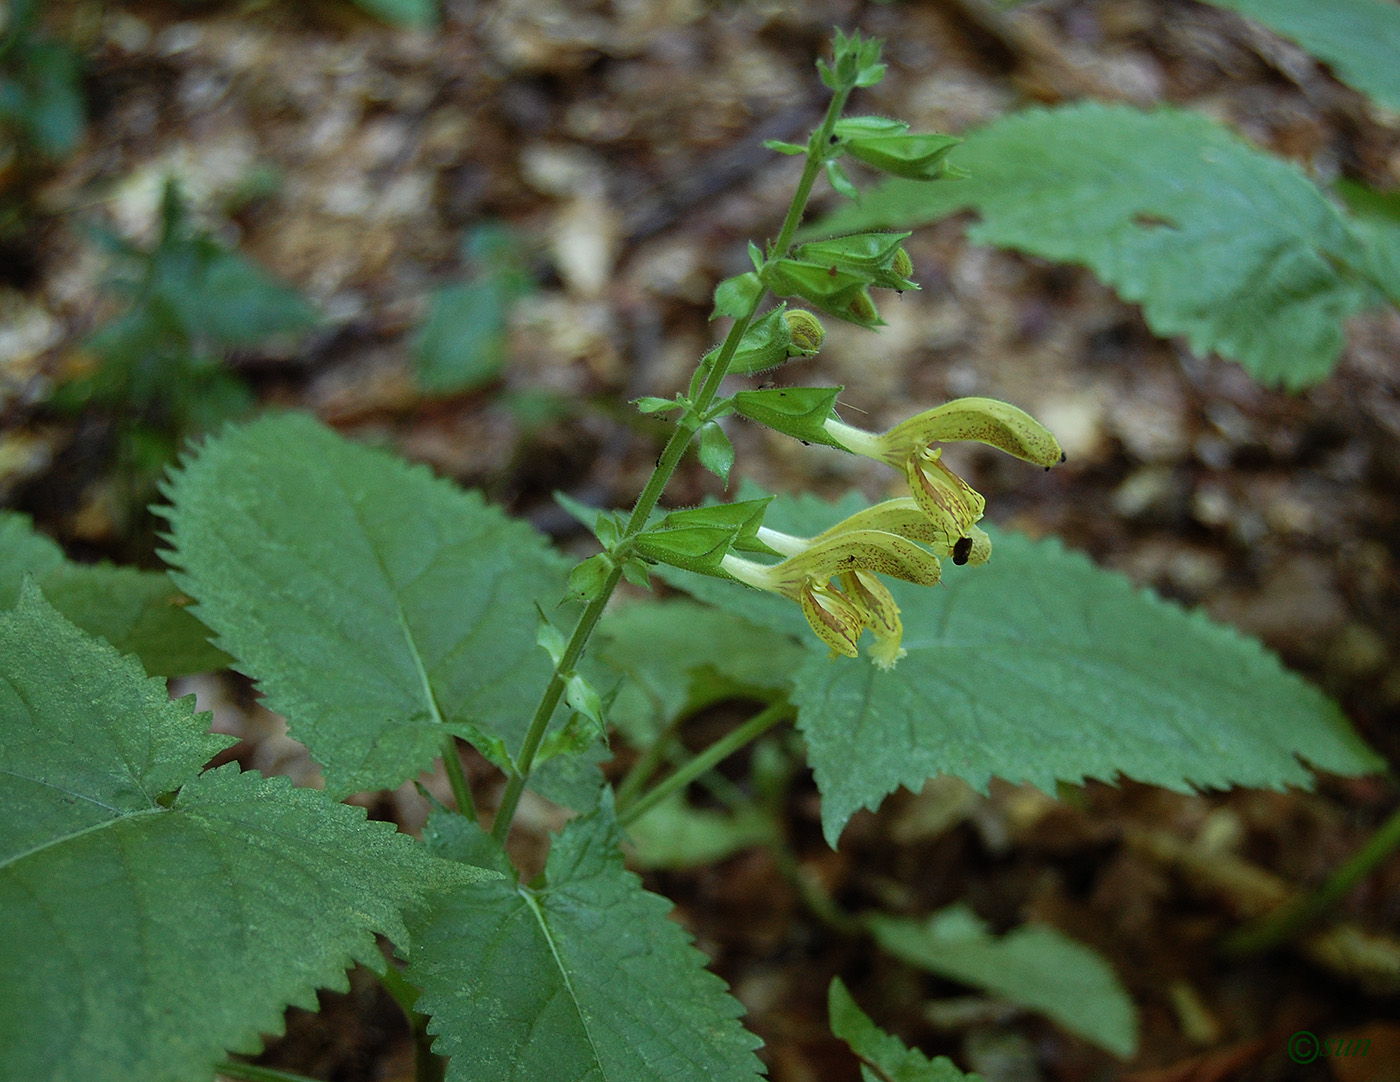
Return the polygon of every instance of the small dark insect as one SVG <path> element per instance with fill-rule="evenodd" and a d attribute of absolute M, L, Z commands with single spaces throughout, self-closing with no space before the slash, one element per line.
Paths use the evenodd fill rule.
<path fill-rule="evenodd" d="M 969 558 L 974 543 L 970 537 L 961 537 L 955 543 L 952 550 L 952 556 L 954 564 L 960 566 L 966 564 Z"/>
<path fill-rule="evenodd" d="M 836 277 L 838 272 L 836 267 L 834 265 L 829 268 L 828 272 L 828 276 L 832 277 Z"/>

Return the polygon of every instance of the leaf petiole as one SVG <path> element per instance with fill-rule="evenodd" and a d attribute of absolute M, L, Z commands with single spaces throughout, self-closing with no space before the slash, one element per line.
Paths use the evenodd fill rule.
<path fill-rule="evenodd" d="M 776 725 L 795 716 L 795 709 L 785 697 L 771 703 L 748 720 L 702 751 L 634 802 L 618 808 L 618 823 L 625 827 L 714 767 L 720 762 Z"/>

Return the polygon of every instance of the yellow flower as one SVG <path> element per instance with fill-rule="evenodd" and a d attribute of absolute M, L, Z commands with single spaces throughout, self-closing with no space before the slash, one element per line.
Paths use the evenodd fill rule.
<path fill-rule="evenodd" d="M 990 541 L 976 525 L 985 510 L 985 499 L 943 463 L 937 443 L 971 440 L 981 442 L 1048 469 L 1065 458 L 1054 436 L 1027 413 L 1010 404 L 987 398 L 961 398 L 917 415 L 882 434 L 871 433 L 832 418 L 825 423 L 825 430 L 838 444 L 855 453 L 880 460 L 905 473 L 913 499 L 938 534 L 937 545 L 951 554 L 956 563 L 984 562 L 990 553 Z"/>
<path fill-rule="evenodd" d="M 761 528 L 760 539 L 787 557 L 775 565 L 764 565 L 729 553 L 721 562 L 721 570 L 747 585 L 777 593 L 798 602 L 810 626 L 835 654 L 858 657 L 858 640 L 867 627 L 877 639 L 870 655 L 881 668 L 888 669 L 905 653 L 900 646 L 902 627 L 895 599 L 875 575 L 886 574 L 921 585 L 936 585 L 942 574 L 938 557 L 897 533 L 867 528 L 845 529 L 850 519 L 815 539 L 800 538 Z M 837 578 L 841 588 L 830 585 Z"/>

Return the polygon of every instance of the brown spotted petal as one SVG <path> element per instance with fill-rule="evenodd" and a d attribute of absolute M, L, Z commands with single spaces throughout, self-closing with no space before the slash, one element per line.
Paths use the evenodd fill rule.
<path fill-rule="evenodd" d="M 984 515 L 985 503 L 983 497 L 941 461 L 941 450 L 925 450 L 912 454 L 906 462 L 906 473 L 914 500 L 936 528 L 946 536 L 950 545 L 969 534 L 970 529 Z"/>
<path fill-rule="evenodd" d="M 835 653 L 854 658 L 859 655 L 857 642 L 865 627 L 864 615 L 856 604 L 828 584 L 809 579 L 798 593 L 798 600 L 805 618 L 821 640 Z"/>
<path fill-rule="evenodd" d="M 775 571 L 824 579 L 857 569 L 887 575 L 920 585 L 933 586 L 941 579 L 941 566 L 938 557 L 904 537 L 883 530 L 858 529 L 842 531 L 824 540 L 814 541 L 802 554 L 788 558 L 776 567 Z"/>
<path fill-rule="evenodd" d="M 887 671 L 892 668 L 897 660 L 907 653 L 901 646 L 902 628 L 898 606 L 888 588 L 873 574 L 860 570 L 840 574 L 839 579 L 843 593 L 862 609 L 865 624 L 873 633 L 876 641 L 869 653 L 879 667 Z"/>
<path fill-rule="evenodd" d="M 974 441 L 983 443 L 1022 459 L 1048 468 L 1063 461 L 1064 455 L 1054 435 L 1026 412 L 1011 404 L 989 398 L 970 397 L 956 399 L 913 417 L 888 431 L 882 438 L 889 449 L 897 447 L 928 447 L 935 443 Z"/>

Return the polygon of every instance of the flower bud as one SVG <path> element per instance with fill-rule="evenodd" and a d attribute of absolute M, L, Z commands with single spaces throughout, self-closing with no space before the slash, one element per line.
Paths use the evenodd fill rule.
<path fill-rule="evenodd" d="M 810 356 L 818 352 L 823 342 L 826 332 L 820 321 L 811 313 L 802 309 L 791 309 L 784 312 L 783 317 L 791 334 L 791 342 L 788 348 L 788 356 Z"/>

